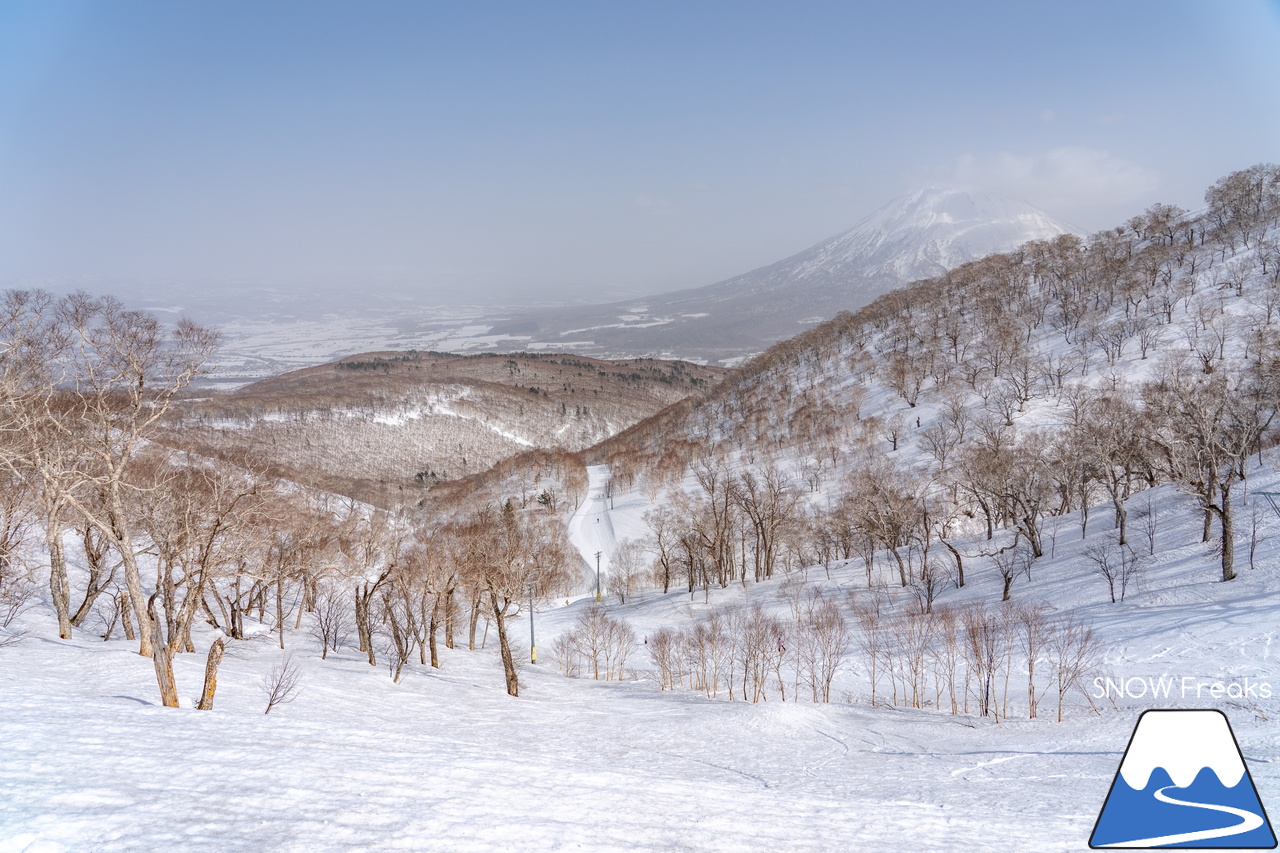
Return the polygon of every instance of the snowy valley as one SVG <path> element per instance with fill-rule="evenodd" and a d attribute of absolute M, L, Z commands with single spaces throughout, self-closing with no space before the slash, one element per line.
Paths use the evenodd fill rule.
<path fill-rule="evenodd" d="M 0 520 L 0 851 L 223 850 L 1085 850 L 1139 714 L 1152 707 L 1224 710 L 1263 804 L 1280 802 L 1279 530 L 1280 168 L 1262 165 L 1223 177 L 1197 213 L 1159 204 L 1110 231 L 1083 237 L 1051 227 L 979 258 L 961 237 L 925 253 L 887 241 L 857 258 L 889 276 L 930 277 L 873 295 L 727 372 L 659 362 L 590 362 L 593 377 L 617 370 L 605 394 L 628 414 L 585 427 L 559 447 L 549 439 L 570 415 L 577 357 L 440 359 L 443 374 L 408 391 L 390 352 L 267 381 L 236 396 L 183 399 L 185 355 L 206 356 L 198 329 L 179 329 L 141 381 L 116 340 L 56 353 L 78 385 L 41 384 L 50 354 L 38 304 L 7 303 L 5 491 Z M 423 464 L 404 448 L 437 444 L 445 432 L 414 434 L 432 412 L 479 428 L 485 468 L 399 499 L 338 487 L 363 465 L 383 479 Z M 463 366 L 507 375 L 485 404 L 466 410 L 486 376 L 459 377 Z M 1006 240 L 1022 213 L 1006 209 L 981 239 Z M 974 208 L 955 197 L 932 205 L 960 223 Z M 88 332 L 121 318 L 102 306 L 86 312 Z"/>

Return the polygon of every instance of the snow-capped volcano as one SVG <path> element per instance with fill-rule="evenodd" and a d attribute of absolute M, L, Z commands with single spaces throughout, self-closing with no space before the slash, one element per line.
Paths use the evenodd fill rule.
<path fill-rule="evenodd" d="M 512 350 L 530 347 L 578 350 L 588 355 L 664 355 L 731 363 L 844 311 L 855 311 L 886 292 L 994 252 L 1009 251 L 1030 240 L 1050 239 L 1076 230 L 1041 210 L 1011 197 L 953 189 L 932 187 L 917 190 L 882 207 L 851 229 L 775 263 L 712 285 L 630 301 L 515 318 L 494 328 L 498 335 L 510 329 Z"/>
<path fill-rule="evenodd" d="M 918 189 L 885 205 L 854 228 L 795 257 L 802 265 L 796 271 L 803 278 L 810 268 L 855 268 L 863 275 L 889 275 L 907 281 L 934 276 L 970 260 L 995 252 L 1008 251 L 1029 240 L 1050 239 L 1076 230 L 1035 207 L 1011 197 L 946 188 L 931 187 Z"/>
<path fill-rule="evenodd" d="M 801 287 L 806 303 L 840 300 L 840 310 L 856 309 L 887 291 L 919 279 L 933 277 L 966 262 L 996 252 L 1009 251 L 1026 242 L 1057 237 L 1077 230 L 1039 209 L 1011 197 L 944 188 L 922 188 L 890 202 L 848 230 L 785 259 L 708 287 L 668 296 L 692 298 L 704 294 L 730 300 L 743 293 L 758 294 Z"/>

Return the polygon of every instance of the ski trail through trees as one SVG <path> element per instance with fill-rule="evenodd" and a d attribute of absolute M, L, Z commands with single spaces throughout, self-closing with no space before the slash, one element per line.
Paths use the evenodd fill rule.
<path fill-rule="evenodd" d="M 571 542 L 581 555 L 589 568 L 594 591 L 594 578 L 597 567 L 596 554 L 600 554 L 599 570 L 601 577 L 601 589 L 606 591 L 610 558 L 617 544 L 608 506 L 607 485 L 610 475 L 608 465 L 588 466 L 588 483 L 587 496 L 577 510 L 568 525 L 568 534 Z"/>

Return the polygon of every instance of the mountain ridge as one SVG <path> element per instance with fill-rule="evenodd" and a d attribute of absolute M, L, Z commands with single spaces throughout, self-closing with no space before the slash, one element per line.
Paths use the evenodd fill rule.
<path fill-rule="evenodd" d="M 601 356 L 681 357 L 731 365 L 836 314 L 864 306 L 885 293 L 916 280 L 932 277 L 975 258 L 1015 249 L 1028 241 L 1049 239 L 1079 231 L 1039 209 L 1012 197 L 951 188 L 923 187 L 886 204 L 853 227 L 776 262 L 709 285 L 602 305 L 524 313 L 495 321 L 490 333 L 509 337 L 498 345 L 504 349 L 559 349 Z"/>

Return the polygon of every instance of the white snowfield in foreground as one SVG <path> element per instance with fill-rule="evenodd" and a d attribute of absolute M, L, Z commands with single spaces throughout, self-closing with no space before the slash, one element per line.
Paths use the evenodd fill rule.
<path fill-rule="evenodd" d="M 776 701 L 751 704 L 658 689 L 642 639 L 662 625 L 687 625 L 690 614 L 747 603 L 784 608 L 777 580 L 704 592 L 646 592 L 607 606 L 641 637 L 628 663 L 634 680 L 606 682 L 561 677 L 549 655 L 554 639 L 572 625 L 591 598 L 536 614 L 540 665 L 522 667 L 520 698 L 506 696 L 492 629 L 482 650 L 442 648 L 440 671 L 413 664 L 398 685 L 349 647 L 324 662 L 306 631 L 285 634 L 303 673 L 299 698 L 265 715 L 260 680 L 282 656 L 273 635 L 229 644 L 213 712 L 159 708 L 151 663 L 124 639 L 104 643 L 86 630 L 71 641 L 56 640 L 47 604 L 23 616 L 29 637 L 0 651 L 0 853 L 107 851 L 820 851 L 1084 851 L 1139 714 L 1149 707 L 1221 708 L 1227 713 L 1265 807 L 1280 812 L 1280 700 L 1098 699 L 1098 716 L 1076 694 L 1061 725 L 1047 695 L 1040 719 L 1001 721 L 935 711 L 869 706 L 867 673 L 856 650 L 844 658 L 830 705 Z M 1266 681 L 1280 689 L 1275 643 L 1280 585 L 1280 540 L 1268 535 L 1259 545 L 1256 570 L 1242 564 L 1239 579 L 1223 585 L 1189 497 L 1164 486 L 1153 493 L 1161 520 L 1159 558 L 1123 604 L 1110 604 L 1105 584 L 1090 574 L 1082 550 L 1110 527 L 1097 516 L 1088 540 L 1068 517 L 1053 536 L 1056 550 L 1014 588 L 1014 600 L 1051 602 L 1058 612 L 1073 610 L 1092 622 L 1105 650 L 1099 675 Z M 623 493 L 606 514 L 601 497 L 578 517 L 579 527 L 602 526 L 574 534 L 577 546 L 594 552 L 641 533 L 643 496 Z M 1001 583 L 991 567 L 974 560 L 965 589 L 945 589 L 939 603 L 997 602 Z M 862 567 L 808 568 L 808 582 L 840 597 L 865 585 Z M 186 705 L 199 690 L 210 634 L 194 637 L 200 653 L 177 656 L 176 677 Z M 522 616 L 508 625 L 520 660 L 528 661 L 528 622 Z M 1254 488 L 1275 488 L 1277 476 L 1255 471 Z M 1280 524 L 1267 516 L 1262 529 L 1270 535 Z M 1026 690 L 1014 675 L 1009 691 Z"/>
<path fill-rule="evenodd" d="M 960 720 L 861 707 L 730 703 L 660 692 L 648 685 L 563 680 L 550 666 L 525 667 L 523 697 L 507 698 L 493 653 L 446 652 L 439 675 L 417 669 L 399 686 L 358 660 L 307 660 L 301 697 L 264 717 L 255 681 L 279 653 L 264 639 L 239 658 L 227 660 L 215 712 L 157 708 L 148 663 L 119 643 L 73 642 L 37 656 L 3 652 L 4 689 L 0 690 L 0 851 L 337 850 L 796 850 L 1079 849 L 1110 782 L 1129 723 L 1117 715 L 1067 725 L 1012 723 L 999 729 Z M 198 683 L 198 660 L 183 655 L 178 677 L 189 689 Z M 1039 817 L 1028 821 L 1017 804 L 1035 802 Z"/>

